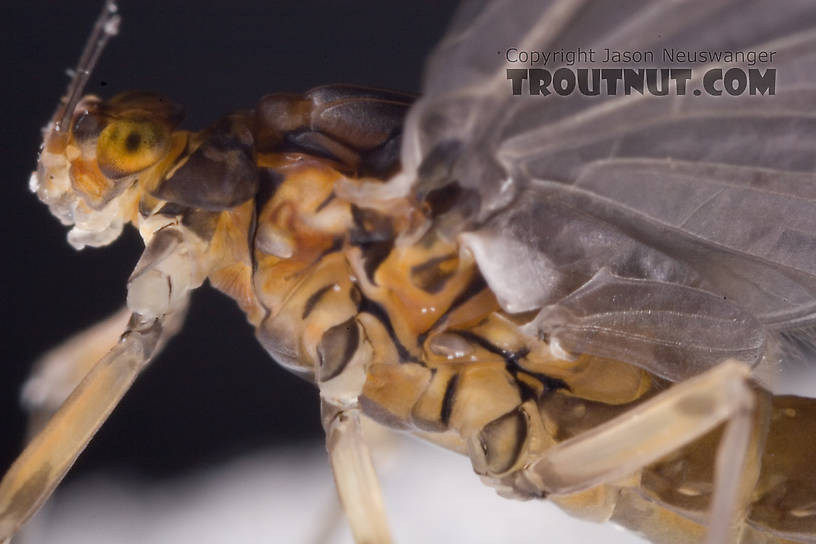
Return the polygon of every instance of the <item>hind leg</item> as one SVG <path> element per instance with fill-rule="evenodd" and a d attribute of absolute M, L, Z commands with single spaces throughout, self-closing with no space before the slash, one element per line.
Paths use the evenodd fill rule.
<path fill-rule="evenodd" d="M 708 516 L 707 543 L 734 542 L 738 540 L 750 492 L 758 476 L 759 441 L 755 432 L 756 397 L 750 386 L 750 369 L 737 362 L 727 361 L 713 369 L 683 383 L 676 385 L 637 407 L 589 431 L 567 440 L 548 450 L 526 466 L 523 473 L 534 486 L 549 494 L 566 495 L 582 492 L 594 487 L 619 481 L 699 438 L 720 424 L 725 424 L 724 433 L 716 453 L 712 498 Z"/>

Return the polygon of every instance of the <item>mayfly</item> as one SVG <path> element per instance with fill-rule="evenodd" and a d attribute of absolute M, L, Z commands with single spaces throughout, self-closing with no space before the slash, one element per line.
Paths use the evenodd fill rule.
<path fill-rule="evenodd" d="M 0 540 L 10 538 L 44 501 L 152 356 L 179 329 L 190 292 L 206 280 L 238 301 L 262 344 L 278 363 L 314 382 L 319 389 L 330 464 L 355 537 L 360 542 L 390 542 L 379 486 L 359 427 L 362 415 L 466 454 L 483 481 L 510 498 L 547 498 L 578 517 L 615 521 L 659 542 L 808 542 L 816 536 L 816 454 L 798 436 L 815 436 L 816 404 L 810 399 L 770 393 L 773 370 L 794 357 L 816 321 L 816 201 L 812 72 L 816 38 L 816 7 L 807 2 L 633 2 L 629 5 L 565 0 L 465 3 L 429 62 L 422 97 L 417 101 L 401 93 L 338 85 L 264 97 L 251 109 L 229 114 L 198 134 L 178 129 L 182 109 L 165 96 L 131 91 L 106 99 L 82 95 L 90 70 L 119 22 L 113 2 L 106 4 L 66 96 L 48 127 L 31 188 L 70 229 L 68 239 L 75 247 L 106 245 L 132 222 L 147 245 L 128 283 L 129 319 L 116 346 L 99 360 L 29 444 L 0 483 Z M 741 92 L 734 71 L 721 94 L 710 93 L 708 75 L 751 68 L 755 59 L 686 61 L 688 93 L 569 92 L 569 51 L 773 51 L 776 82 L 763 93 Z M 545 67 L 515 66 L 516 52 L 564 51 Z"/>

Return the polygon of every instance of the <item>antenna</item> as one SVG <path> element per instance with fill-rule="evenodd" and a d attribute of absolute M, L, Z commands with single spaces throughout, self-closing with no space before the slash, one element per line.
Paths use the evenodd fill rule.
<path fill-rule="evenodd" d="M 104 48 L 111 37 L 117 34 L 121 18 L 118 12 L 117 0 L 106 0 L 102 10 L 95 23 L 91 34 L 85 46 L 75 71 L 69 73 L 72 77 L 66 95 L 64 109 L 54 127 L 54 132 L 59 133 L 64 131 L 64 127 L 69 123 L 76 105 L 79 101 L 89 79 L 92 70 L 96 64 Z"/>

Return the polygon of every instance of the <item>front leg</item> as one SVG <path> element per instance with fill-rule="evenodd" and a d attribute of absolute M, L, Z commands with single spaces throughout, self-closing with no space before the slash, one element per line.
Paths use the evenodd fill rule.
<path fill-rule="evenodd" d="M 131 314 L 127 307 L 123 307 L 103 320 L 78 333 L 41 356 L 34 364 L 32 370 L 21 391 L 21 403 L 28 416 L 27 441 L 34 437 L 93 367 L 95 363 L 113 347 L 125 329 Z"/>
<path fill-rule="evenodd" d="M 165 234 L 154 236 L 140 260 L 129 284 L 128 303 L 132 314 L 119 340 L 109 352 L 96 363 L 14 462 L 0 483 L 0 542 L 6 543 L 48 498 L 94 435 L 162 344 L 178 329 L 186 306 L 190 289 L 199 286 L 204 279 L 197 274 L 199 269 L 184 263 L 185 259 L 196 259 L 193 245 L 185 243 L 184 237 L 170 232 L 173 226 L 164 228 Z M 164 285 L 167 296 L 156 297 L 144 288 L 149 285 L 140 278 L 145 278 L 153 285 Z M 167 243 L 171 238 L 178 243 Z"/>
<path fill-rule="evenodd" d="M 165 320 L 162 341 L 155 349 L 154 356 L 163 346 L 165 341 L 180 329 L 186 312 L 187 292 L 200 284 L 198 264 L 185 262 L 193 259 L 196 251 L 185 245 L 183 232 L 171 226 L 159 230 L 141 257 L 128 282 L 128 305 L 70 338 L 45 354 L 37 361 L 21 392 L 21 401 L 29 416 L 28 438 L 32 438 L 42 427 L 99 360 L 115 345 L 126 328 L 131 315 L 135 312 L 143 317 L 166 315 L 173 318 Z"/>
<path fill-rule="evenodd" d="M 171 223 L 156 230 L 128 280 L 127 306 L 131 311 L 147 318 L 153 318 L 176 313 L 186 305 L 190 291 L 200 286 L 207 276 L 208 270 L 207 248 L 206 243 L 187 230 Z"/>
<path fill-rule="evenodd" d="M 125 306 L 101 321 L 76 334 L 43 355 L 33 366 L 33 370 L 21 389 L 21 402 L 28 415 L 27 437 L 28 441 L 37 434 L 96 363 L 101 358 L 116 344 L 127 325 L 131 315 L 130 309 Z M 167 340 L 177 332 L 182 326 L 186 311 L 174 312 L 172 320 L 168 319 L 164 326 L 165 331 L 160 342 L 154 350 L 154 357 L 160 352 Z"/>

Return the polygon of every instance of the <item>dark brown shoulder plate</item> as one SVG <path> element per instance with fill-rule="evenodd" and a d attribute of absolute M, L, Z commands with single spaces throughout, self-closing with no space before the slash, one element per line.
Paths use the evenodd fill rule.
<path fill-rule="evenodd" d="M 254 196 L 258 188 L 258 171 L 254 157 L 254 137 L 250 127 L 250 117 L 245 113 L 236 113 L 223 118 L 205 132 L 203 143 L 183 160 L 181 165 L 159 184 L 153 193 L 157 198 L 189 207 L 212 211 L 217 211 L 231 208 L 248 200 Z"/>
<path fill-rule="evenodd" d="M 267 95 L 259 101 L 255 113 L 255 125 L 258 150 L 263 152 L 286 151 L 302 152 L 334 160 L 344 165 L 357 174 L 384 178 L 398 168 L 401 131 L 404 118 L 413 100 L 413 96 L 397 92 L 349 85 L 331 85 L 312 89 L 301 96 L 288 94 Z"/>

